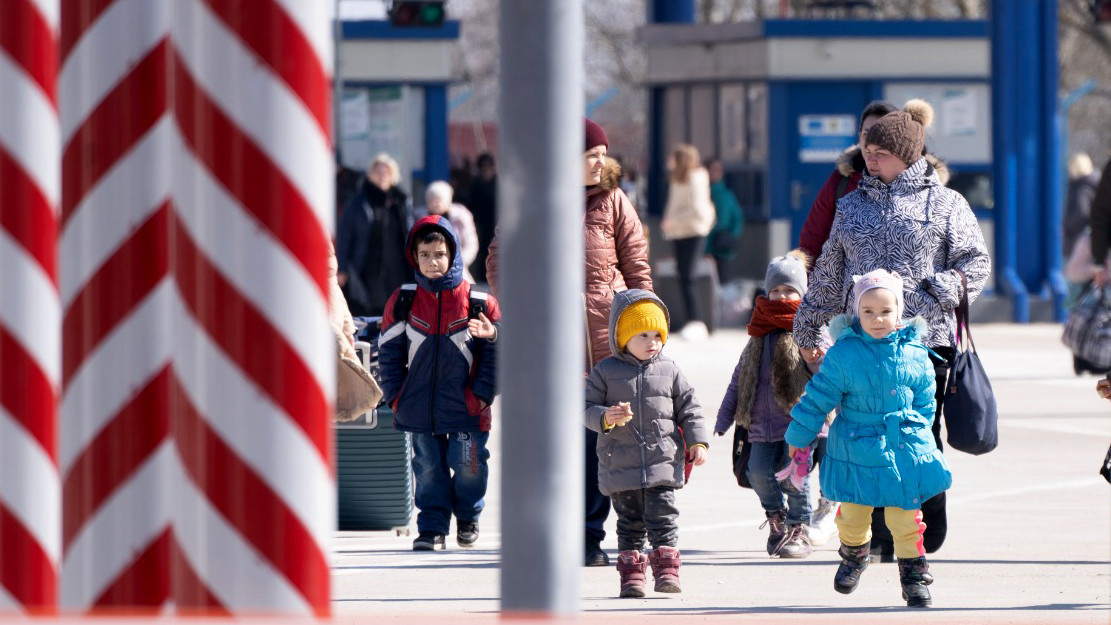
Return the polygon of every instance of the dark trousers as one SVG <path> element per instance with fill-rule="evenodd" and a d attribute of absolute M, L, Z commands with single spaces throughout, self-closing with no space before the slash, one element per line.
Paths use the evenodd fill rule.
<path fill-rule="evenodd" d="M 731 263 L 731 258 L 716 256 L 712 256 L 714 261 L 719 285 L 722 285 L 727 283 L 729 279 L 729 267 Z"/>
<path fill-rule="evenodd" d="M 585 437 L 585 482 L 584 486 L 585 498 L 585 538 L 587 543 L 594 542 L 600 543 L 605 537 L 604 525 L 610 510 L 610 498 L 600 492 L 598 484 L 598 458 L 596 449 L 598 433 L 584 427 Z"/>
<path fill-rule="evenodd" d="M 942 492 L 922 503 L 922 520 L 926 527 L 923 534 L 923 547 L 926 553 L 933 553 L 940 548 L 945 539 L 947 531 L 946 502 L 946 493 Z M 943 451 L 941 432 L 942 410 L 949 364 L 954 357 L 954 349 L 950 347 L 938 347 L 933 349 L 942 359 L 930 356 L 935 368 L 936 384 L 935 399 L 937 403 L 932 430 L 938 450 Z M 872 548 L 881 547 L 885 553 L 893 553 L 893 541 L 884 518 L 883 508 L 874 508 L 872 519 Z"/>
<path fill-rule="evenodd" d="M 677 547 L 678 539 L 678 510 L 675 504 L 675 488 L 667 486 L 660 486 L 651 488 L 617 492 L 611 496 L 613 506 L 618 515 L 617 525 L 618 545 L 620 551 L 636 550 L 643 550 L 646 536 L 653 549 L 663 546 Z"/>
<path fill-rule="evenodd" d="M 673 241 L 676 261 L 676 269 L 679 289 L 685 310 L 687 321 L 704 321 L 699 305 L 694 282 L 694 272 L 697 262 L 702 255 L 705 247 L 705 237 L 692 237 L 683 239 L 677 239 Z"/>

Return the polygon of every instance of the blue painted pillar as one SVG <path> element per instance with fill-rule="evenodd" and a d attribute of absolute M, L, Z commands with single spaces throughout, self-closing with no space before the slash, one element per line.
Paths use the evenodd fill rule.
<path fill-rule="evenodd" d="M 449 179 L 447 86 L 442 84 L 425 86 L 425 170 L 426 182 Z"/>
<path fill-rule="evenodd" d="M 664 127 L 666 123 L 665 117 L 668 113 L 665 105 L 666 87 L 652 87 L 649 93 L 649 168 L 647 173 L 649 182 L 647 211 L 650 215 L 659 216 L 663 214 L 666 197 L 666 161 L 668 146 L 663 145 Z M 649 0 L 647 8 L 647 18 L 650 23 L 668 23 L 691 24 L 696 22 L 695 0 Z"/>
<path fill-rule="evenodd" d="M 696 23 L 695 0 L 653 0 L 650 4 L 650 13 L 648 17 L 650 22 L 659 23 Z"/>
<path fill-rule="evenodd" d="M 1021 46 L 1022 37 L 1017 28 L 1019 3 L 993 1 L 991 5 L 993 165 L 995 212 L 995 247 L 994 272 L 999 290 L 1012 299 L 1012 319 L 1017 322 L 1029 322 L 1028 292 L 1018 270 L 1018 225 L 1020 209 L 1019 204 L 1018 173 L 1021 169 L 1020 160 L 1020 137 L 1016 132 L 1019 105 L 1017 84 L 1022 77 L 1018 50 Z"/>
<path fill-rule="evenodd" d="M 1062 263 L 1065 252 L 1062 248 L 1062 227 L 1064 176 L 1062 166 L 1062 133 L 1068 131 L 1059 126 L 1058 101 L 1058 61 L 1057 57 L 1058 39 L 1058 9 L 1056 0 L 1040 0 L 1038 22 L 1040 31 L 1042 88 L 1041 98 L 1043 114 L 1042 133 L 1042 162 L 1051 164 L 1044 179 L 1043 198 L 1045 225 L 1042 232 L 1045 243 L 1046 273 L 1056 321 L 1063 322 L 1067 319 L 1066 301 L 1068 296 L 1068 285 L 1062 273 Z"/>
<path fill-rule="evenodd" d="M 1055 319 L 1064 321 L 1067 286 L 1061 274 L 1061 193 L 1062 173 L 1056 165 L 1060 160 L 1060 132 L 1057 122 L 1057 3 L 1053 0 L 1030 0 L 1019 2 L 995 2 L 991 4 L 992 60 L 992 98 L 995 196 L 997 213 L 996 228 L 996 279 L 1001 291 L 1012 297 L 1014 320 L 1021 322 L 1029 321 L 1029 293 L 1052 298 Z"/>

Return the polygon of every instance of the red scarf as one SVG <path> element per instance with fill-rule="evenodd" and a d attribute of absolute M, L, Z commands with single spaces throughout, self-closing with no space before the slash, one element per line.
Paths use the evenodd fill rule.
<path fill-rule="evenodd" d="M 801 304 L 801 300 L 781 300 L 773 301 L 764 296 L 758 296 L 752 317 L 747 327 L 747 331 L 750 337 L 758 337 L 763 336 L 777 329 L 788 331 L 792 331 L 794 318 Z"/>

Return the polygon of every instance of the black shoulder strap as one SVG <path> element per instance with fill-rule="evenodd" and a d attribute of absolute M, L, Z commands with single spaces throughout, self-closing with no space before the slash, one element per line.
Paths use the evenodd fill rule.
<path fill-rule="evenodd" d="M 850 181 L 850 178 L 846 176 L 842 176 L 838 182 L 835 191 L 835 202 L 843 197 L 847 193 L 847 189 Z"/>
<path fill-rule="evenodd" d="M 415 296 L 417 285 L 414 283 L 405 283 L 399 289 L 398 294 L 393 307 L 393 316 L 396 323 L 398 321 L 407 323 L 412 307 Z"/>
<path fill-rule="evenodd" d="M 480 313 L 484 315 L 487 311 L 487 302 L 488 294 L 471 289 L 470 294 L 468 312 L 468 319 L 478 319 Z"/>

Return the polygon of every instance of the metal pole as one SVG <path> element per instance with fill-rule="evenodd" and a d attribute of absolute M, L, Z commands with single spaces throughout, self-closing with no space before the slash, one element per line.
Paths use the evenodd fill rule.
<path fill-rule="evenodd" d="M 578 611 L 583 547 L 583 408 L 584 315 L 582 295 L 584 280 L 582 225 L 583 207 L 583 16 L 581 0 L 502 0 L 500 7 L 501 87 L 499 101 L 500 137 L 499 186 L 501 290 L 504 319 L 499 348 L 503 438 L 503 491 L 502 544 L 501 608 L 504 613 L 539 615 L 568 615 Z"/>

